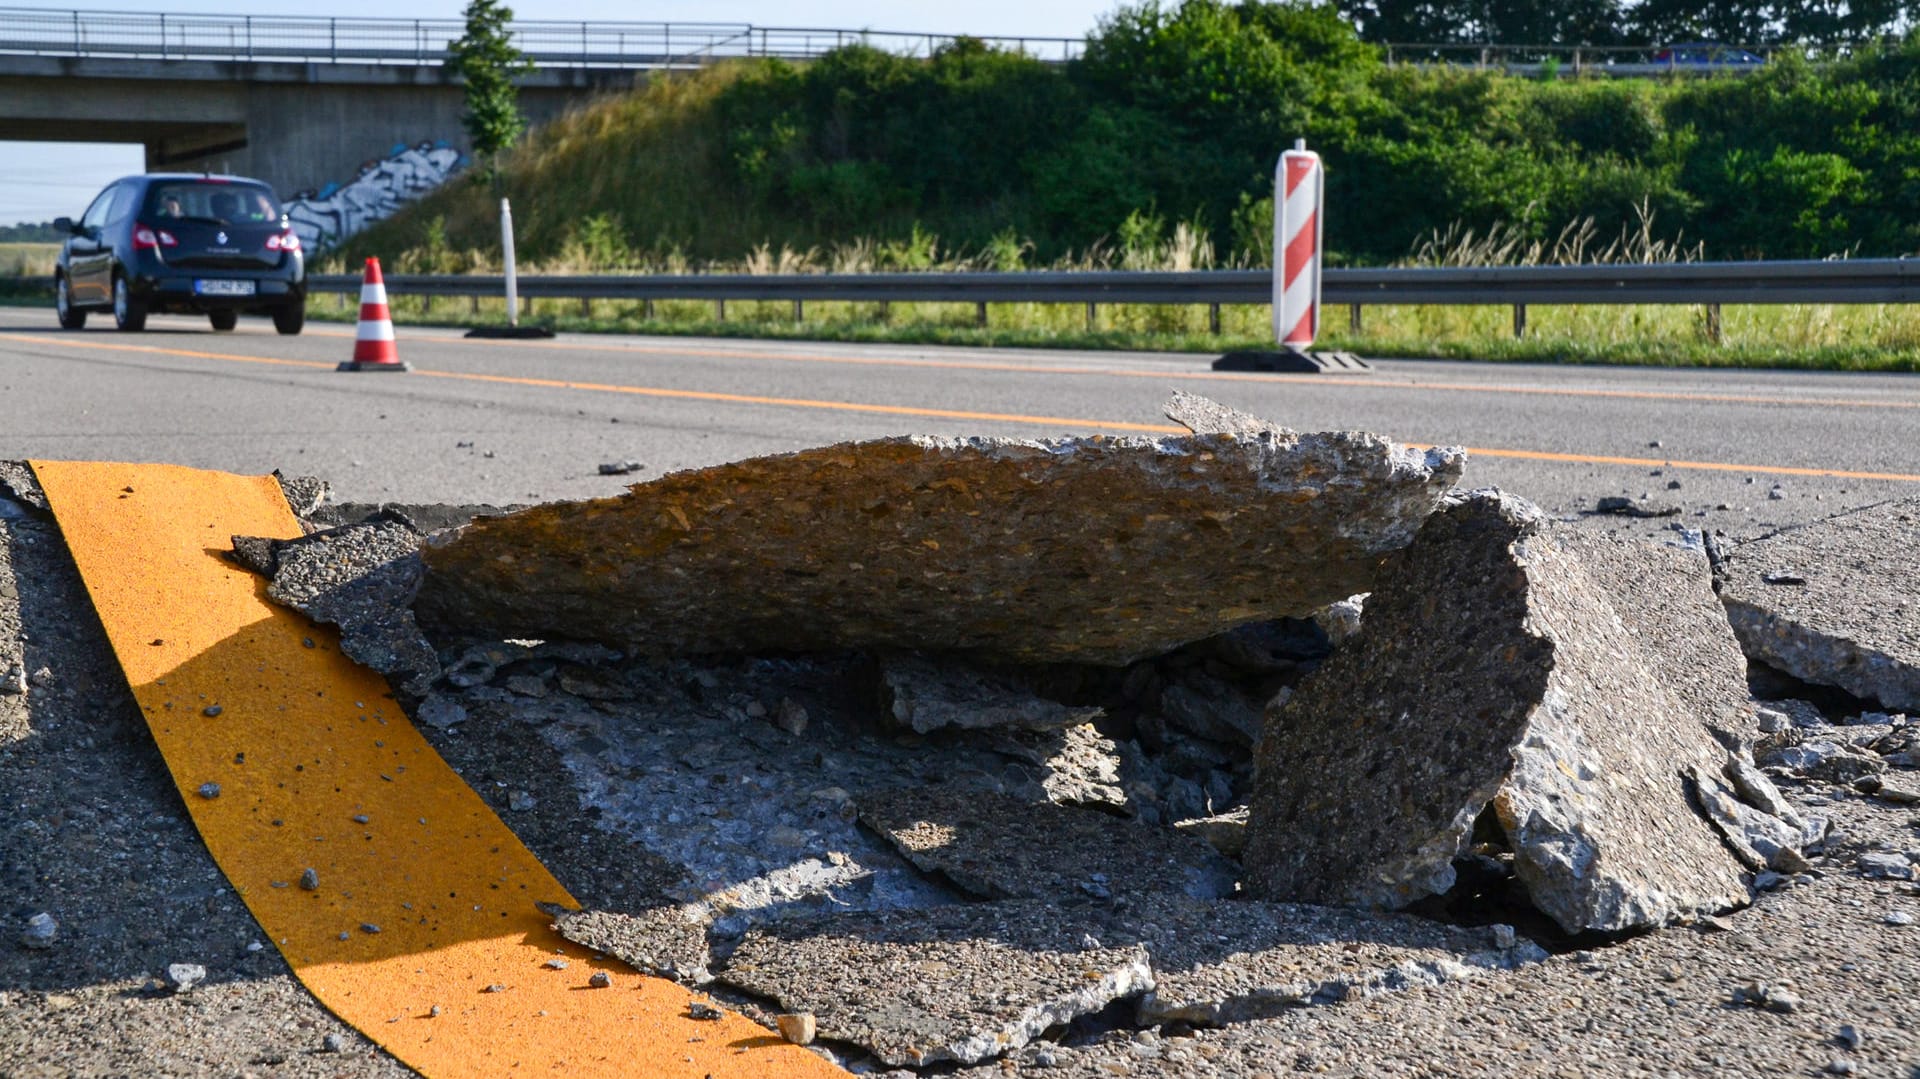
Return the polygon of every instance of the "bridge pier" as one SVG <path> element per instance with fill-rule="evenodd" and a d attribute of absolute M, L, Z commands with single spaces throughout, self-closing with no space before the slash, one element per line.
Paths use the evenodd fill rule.
<path fill-rule="evenodd" d="M 466 106 L 459 81 L 438 66 L 0 55 L 0 140 L 118 142 L 143 144 L 147 171 L 213 171 L 260 177 L 282 197 L 354 183 L 365 167 L 380 167 L 398 148 L 444 146 L 444 159 L 465 158 L 470 146 L 460 120 Z M 637 75 L 632 69 L 558 68 L 533 72 L 521 84 L 520 103 L 532 126 L 550 119 L 593 94 L 629 87 Z M 422 176 L 398 167 L 393 183 L 430 185 L 441 177 Z M 85 205 L 71 208 L 77 218 Z"/>

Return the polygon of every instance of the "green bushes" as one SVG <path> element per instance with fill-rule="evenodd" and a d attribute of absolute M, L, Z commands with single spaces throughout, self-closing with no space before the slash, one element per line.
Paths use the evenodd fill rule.
<path fill-rule="evenodd" d="M 1603 235 L 1652 217 L 1665 237 L 1701 241 L 1706 258 L 1887 256 L 1920 248 L 1920 41 L 1823 64 L 1783 57 L 1750 74 L 1619 81 L 1590 75 L 1537 81 L 1478 71 L 1385 64 L 1330 5 L 1192 1 L 1120 9 L 1096 30 L 1081 61 L 1059 67 L 964 40 L 928 59 L 907 59 L 858 45 L 805 65 L 758 61 L 652 80 L 631 94 L 599 103 L 537 130 L 501 163 L 528 260 L 606 266 L 737 260 L 756 248 L 906 250 L 937 236 L 947 255 L 993 265 L 1100 261 L 1099 252 L 1140 245 L 1141 222 L 1177 223 L 1222 264 L 1263 264 L 1270 256 L 1272 170 L 1277 152 L 1303 137 L 1327 159 L 1328 260 L 1351 264 L 1399 261 L 1421 240 L 1454 226 L 1551 244 L 1569 222 L 1592 220 Z M 387 254 L 427 244 L 426 222 L 443 221 L 430 262 L 495 249 L 494 210 L 470 185 L 450 185 L 418 208 L 352 242 L 350 254 Z"/>

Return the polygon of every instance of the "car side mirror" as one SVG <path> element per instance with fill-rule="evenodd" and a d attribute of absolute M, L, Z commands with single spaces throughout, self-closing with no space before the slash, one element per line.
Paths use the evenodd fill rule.
<path fill-rule="evenodd" d="M 55 230 L 72 235 L 78 233 L 75 223 L 70 217 L 61 216 L 54 219 L 53 224 Z"/>

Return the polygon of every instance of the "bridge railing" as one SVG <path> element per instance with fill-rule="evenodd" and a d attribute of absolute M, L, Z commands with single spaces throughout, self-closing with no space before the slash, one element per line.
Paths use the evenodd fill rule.
<path fill-rule="evenodd" d="M 463 20 L 148 13 L 0 7 L 0 52 L 63 56 L 430 65 L 446 60 L 448 44 L 464 34 Z M 746 57 L 814 58 L 838 47 L 859 43 L 906 55 L 927 55 L 959 39 L 954 35 L 794 27 L 766 27 L 741 23 L 597 22 L 526 20 L 510 24 L 515 46 L 540 66 L 649 67 L 696 65 L 719 59 Z M 1078 56 L 1085 43 L 1079 39 L 1039 37 L 981 37 L 988 45 L 1025 52 L 1042 60 L 1063 61 Z"/>

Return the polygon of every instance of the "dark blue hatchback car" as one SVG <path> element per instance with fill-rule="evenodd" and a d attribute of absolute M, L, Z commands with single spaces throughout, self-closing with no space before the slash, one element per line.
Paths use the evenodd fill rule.
<path fill-rule="evenodd" d="M 56 306 L 62 327 L 83 329 L 90 310 L 110 310 L 120 331 L 140 331 L 151 312 L 199 312 L 207 315 L 214 330 L 233 330 L 240 312 L 268 313 L 281 334 L 298 334 L 304 326 L 306 289 L 304 259 L 300 241 L 282 212 L 269 185 L 242 177 L 190 174 L 149 174 L 120 179 L 99 193 L 78 223 L 60 217 L 54 224 L 70 233 L 56 264 Z"/>

